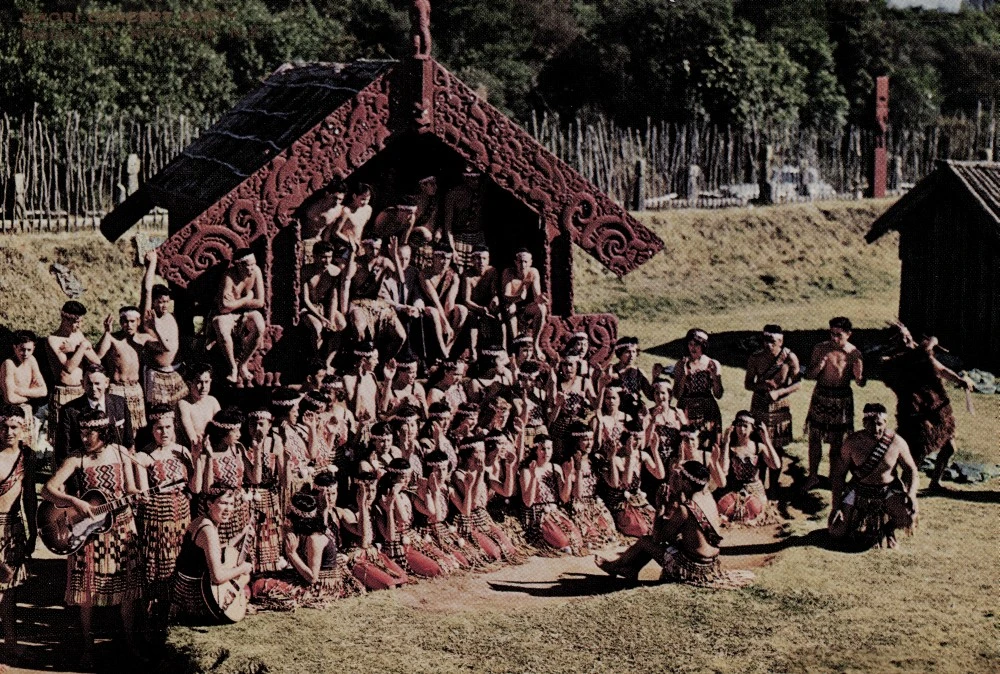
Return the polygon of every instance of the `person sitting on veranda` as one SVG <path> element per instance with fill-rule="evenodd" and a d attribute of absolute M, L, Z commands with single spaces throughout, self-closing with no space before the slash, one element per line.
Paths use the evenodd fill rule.
<path fill-rule="evenodd" d="M 335 346 L 329 343 L 332 336 L 343 331 L 347 324 L 346 315 L 348 307 L 347 287 L 349 282 L 342 268 L 344 264 L 337 254 L 341 252 L 328 243 L 319 241 L 313 249 L 315 263 L 305 266 L 302 275 L 302 308 L 300 313 L 310 341 L 318 357 L 324 358 L 329 367 L 337 352 Z"/>
<path fill-rule="evenodd" d="M 354 189 L 344 203 L 337 218 L 326 229 L 323 233 L 323 239 L 329 242 L 333 242 L 338 239 L 349 245 L 353 250 L 357 250 L 364 236 L 366 226 L 372 215 L 373 209 L 370 203 L 373 195 L 371 186 L 360 182 Z"/>
<path fill-rule="evenodd" d="M 235 384 L 242 380 L 252 380 L 249 364 L 264 339 L 265 321 L 261 311 L 265 305 L 265 296 L 263 276 L 253 252 L 248 249 L 239 249 L 234 254 L 232 263 L 224 274 L 216 304 L 217 315 L 211 320 L 216 340 L 222 347 L 230 369 L 225 379 Z"/>
<path fill-rule="evenodd" d="M 719 556 L 722 537 L 720 533 L 721 522 L 715 501 L 708 490 L 709 470 L 699 462 L 687 461 L 674 473 L 660 495 L 658 512 L 652 533 L 641 538 L 613 560 L 595 557 L 597 566 L 610 575 L 636 581 L 641 570 L 650 560 L 661 564 L 660 582 L 679 582 L 713 588 L 736 587 L 745 584 L 753 575 L 746 572 L 722 572 Z"/>
<path fill-rule="evenodd" d="M 540 273 L 532 264 L 532 253 L 523 247 L 515 253 L 515 266 L 503 270 L 501 277 L 501 299 L 508 340 L 530 331 L 534 338 L 536 352 L 540 352 L 541 331 L 548 314 L 548 300 L 542 291 Z"/>
<path fill-rule="evenodd" d="M 832 503 L 828 526 L 831 537 L 848 548 L 865 549 L 875 546 L 893 548 L 897 543 L 895 533 L 897 529 L 912 529 L 917 520 L 918 510 L 916 495 L 919 485 L 918 470 L 905 440 L 898 434 L 888 429 L 888 414 L 886 408 L 878 403 L 865 404 L 863 412 L 863 429 L 848 436 L 841 447 L 839 460 L 835 462 L 832 477 Z M 897 467 L 902 471 L 903 481 L 897 475 Z M 851 474 L 851 482 L 846 482 L 847 473 Z"/>

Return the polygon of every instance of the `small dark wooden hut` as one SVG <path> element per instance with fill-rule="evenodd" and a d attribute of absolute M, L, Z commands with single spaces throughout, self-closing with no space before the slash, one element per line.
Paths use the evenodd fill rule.
<path fill-rule="evenodd" d="M 899 256 L 902 263 L 899 317 L 917 337 L 921 334 L 938 336 L 941 344 L 960 357 L 966 365 L 1000 372 L 1000 163 L 953 161 L 940 161 L 935 170 L 877 219 L 866 236 L 866 241 L 873 242 L 893 229 L 900 233 Z"/>
<path fill-rule="evenodd" d="M 208 315 L 220 271 L 238 248 L 253 247 L 265 276 L 267 337 L 252 367 L 258 384 L 279 384 L 282 360 L 267 355 L 298 321 L 300 288 L 299 265 L 301 242 L 299 219 L 309 197 L 335 179 L 381 183 L 389 176 L 408 179 L 472 164 L 482 173 L 493 196 L 483 226 L 497 266 L 508 264 L 517 246 L 531 247 L 550 301 L 551 316 L 542 333 L 543 350 L 558 350 L 574 330 L 590 333 L 593 360 L 606 360 L 617 335 L 617 322 L 612 314 L 576 315 L 573 311 L 571 243 L 577 244 L 621 277 L 661 250 L 663 242 L 600 191 L 424 52 L 399 61 L 356 61 L 345 65 L 320 63 L 282 66 L 101 222 L 102 233 L 115 240 L 156 205 L 169 211 L 169 238 L 161 248 L 159 271 L 175 288 L 175 313 L 184 330 L 192 331 L 196 316 Z"/>

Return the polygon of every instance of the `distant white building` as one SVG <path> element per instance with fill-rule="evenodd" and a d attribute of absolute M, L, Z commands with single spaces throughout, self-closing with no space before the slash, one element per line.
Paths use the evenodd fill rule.
<path fill-rule="evenodd" d="M 894 8 L 915 8 L 934 9 L 942 11 L 955 12 L 959 11 L 962 4 L 962 0 L 888 0 L 888 6 Z M 967 0 L 968 4 L 975 6 L 986 4 L 989 0 Z"/>

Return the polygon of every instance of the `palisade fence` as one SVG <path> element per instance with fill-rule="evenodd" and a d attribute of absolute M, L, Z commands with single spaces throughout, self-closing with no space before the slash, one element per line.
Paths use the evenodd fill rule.
<path fill-rule="evenodd" d="M 177 155 L 210 124 L 209 120 L 193 121 L 188 116 L 155 111 L 150 121 L 138 121 L 123 115 L 111 116 L 70 112 L 59 118 L 44 118 L 36 112 L 17 118 L 0 115 L 0 233 L 95 230 L 102 217 L 140 184 L 158 171 Z M 156 208 L 139 226 L 164 230 L 167 216 L 165 211 Z"/>
<path fill-rule="evenodd" d="M 531 116 L 528 129 L 544 146 L 620 203 L 632 205 L 639 177 L 646 208 L 717 207 L 744 205 L 757 197 L 760 180 L 784 182 L 790 187 L 775 197 L 781 201 L 806 201 L 816 198 L 858 199 L 867 185 L 866 166 L 874 146 L 874 133 L 853 125 L 824 131 L 811 128 L 736 129 L 708 124 L 647 123 L 645 129 L 625 128 L 603 119 L 588 124 L 576 118 L 568 124 L 554 116 Z M 888 189 L 897 195 L 934 169 L 936 159 L 992 159 L 997 127 L 992 115 L 978 114 L 975 119 L 959 118 L 941 120 L 939 124 L 917 129 L 887 129 Z M 766 156 L 769 169 L 766 176 L 761 176 Z"/>
<path fill-rule="evenodd" d="M 864 168 L 874 140 L 870 131 L 850 126 L 825 131 L 805 128 L 741 129 L 705 124 L 648 123 L 643 129 L 623 128 L 605 119 L 568 121 L 544 114 L 531 116 L 526 127 L 544 146 L 620 203 L 634 205 L 639 194 L 646 208 L 715 207 L 744 205 L 757 196 L 766 160 L 766 180 L 776 180 L 788 187 L 773 197 L 780 201 L 802 201 L 818 198 L 858 199 L 865 184 Z M 44 118 L 36 113 L 16 118 L 0 115 L 0 233 L 91 230 L 111 208 L 183 150 L 210 122 L 156 109 L 148 121 L 71 112 L 57 118 Z M 991 159 L 997 130 L 992 114 L 969 119 L 955 118 L 921 129 L 888 129 L 889 191 L 899 194 L 932 170 L 936 159 Z M 160 229 L 166 227 L 166 213 L 158 209 L 140 225 Z"/>

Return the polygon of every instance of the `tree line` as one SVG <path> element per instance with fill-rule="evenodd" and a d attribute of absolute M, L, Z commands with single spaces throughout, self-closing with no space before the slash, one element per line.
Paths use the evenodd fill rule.
<path fill-rule="evenodd" d="M 820 129 L 870 124 L 873 78 L 884 73 L 892 78 L 890 123 L 896 128 L 917 128 L 947 118 L 970 118 L 992 108 L 1000 85 L 1000 6 L 952 13 L 892 9 L 882 0 L 439 0 L 432 8 L 434 56 L 506 112 L 524 122 L 541 111 L 568 120 L 605 118 L 625 127 L 644 128 L 649 121 L 684 124 L 699 123 L 754 130 L 784 125 Z M 219 116 L 281 63 L 298 60 L 346 61 L 361 57 L 401 57 L 408 51 L 409 0 L 15 0 L 0 7 L 0 110 L 14 117 L 33 112 L 57 118 L 72 111 L 148 119 L 158 107 L 201 118 Z"/>

